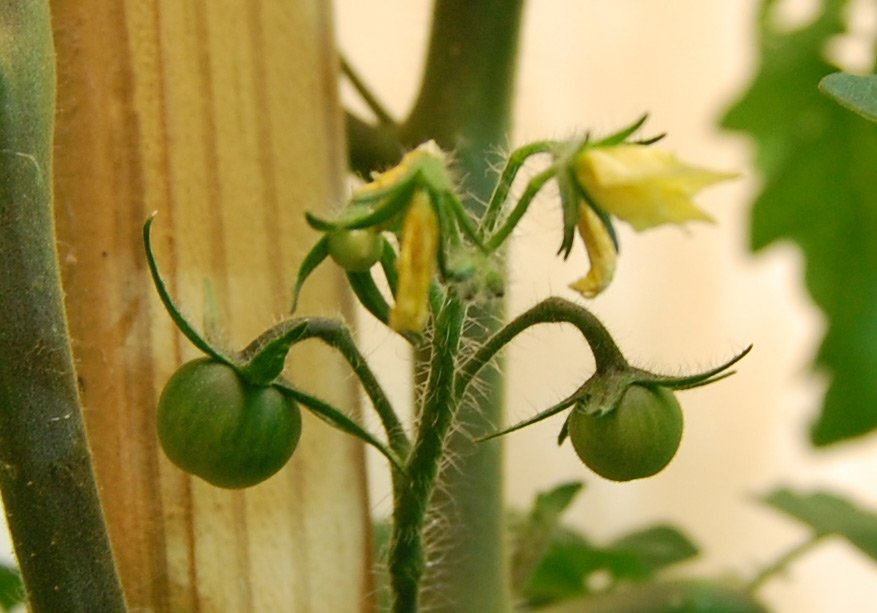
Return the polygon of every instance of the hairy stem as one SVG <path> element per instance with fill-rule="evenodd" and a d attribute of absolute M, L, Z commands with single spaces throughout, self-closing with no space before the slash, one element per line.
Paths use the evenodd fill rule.
<path fill-rule="evenodd" d="M 508 143 L 514 77 L 523 0 L 436 0 L 430 43 L 423 81 L 414 108 L 399 129 L 399 140 L 410 147 L 432 138 L 444 149 L 453 152 L 459 176 L 465 178 L 459 192 L 468 196 L 464 204 L 477 217 L 481 217 L 496 183 L 494 169 Z M 434 568 L 436 584 L 429 587 L 425 609 L 457 613 L 504 613 L 511 609 L 505 543 L 502 444 L 474 446 L 472 438 L 487 434 L 503 419 L 503 391 L 499 371 L 490 367 L 481 370 L 480 381 L 484 394 L 477 402 L 467 396 L 460 404 L 455 432 L 449 437 L 447 454 L 455 459 L 442 472 L 434 503 L 450 512 L 445 547 Z M 465 342 L 477 345 L 491 335 L 504 310 L 500 302 L 471 304 L 469 308 Z"/>
<path fill-rule="evenodd" d="M 414 443 L 406 465 L 405 475 L 394 475 L 394 521 L 390 550 L 390 578 L 393 595 L 392 609 L 394 613 L 414 613 L 418 611 L 421 581 L 425 567 L 423 540 L 424 519 L 435 487 L 437 476 L 457 407 L 454 391 L 456 360 L 462 329 L 464 309 L 456 298 L 450 298 L 436 316 L 429 377 L 426 386 Z"/>
<path fill-rule="evenodd" d="M 48 2 L 36 0 L 1 0 L 0 5 L 0 145 L 0 367 L 0 483 L 9 526 L 29 598 L 30 611 L 125 611 L 125 605 L 106 531 L 83 426 L 75 374 L 63 308 L 52 215 L 51 164 L 55 79 L 54 57 Z"/>
<path fill-rule="evenodd" d="M 585 338 L 594 354 L 598 371 L 627 363 L 608 331 L 598 319 L 585 308 L 561 298 L 552 297 L 542 301 L 507 324 L 489 339 L 461 366 L 457 381 L 457 394 L 462 395 L 475 376 L 504 346 L 529 327 L 543 323 L 568 323 L 575 326 Z"/>

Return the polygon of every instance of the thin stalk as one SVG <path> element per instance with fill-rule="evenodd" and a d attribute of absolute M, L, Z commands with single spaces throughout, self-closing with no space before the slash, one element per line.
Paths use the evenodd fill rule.
<path fill-rule="evenodd" d="M 492 231 L 498 219 L 500 213 L 518 173 L 526 161 L 531 157 L 538 154 L 552 151 L 558 144 L 554 141 L 541 141 L 530 143 L 517 149 L 510 154 L 487 206 L 482 222 L 482 227 L 487 231 Z"/>
<path fill-rule="evenodd" d="M 817 545 L 821 543 L 828 534 L 819 532 L 814 532 L 805 540 L 789 549 L 773 562 L 759 571 L 746 587 L 746 591 L 751 594 L 756 592 L 759 589 L 770 579 L 779 574 L 785 572 L 790 564 L 808 552 Z"/>
<path fill-rule="evenodd" d="M 55 62 L 48 2 L 35 0 L 2 0 L 0 8 L 0 146 L 0 404 L 0 486 L 9 526 L 28 596 L 30 611 L 125 611 L 125 605 L 106 530 L 83 425 L 75 373 L 63 305 L 52 215 L 52 182 L 51 161 L 55 84 Z"/>
<path fill-rule="evenodd" d="M 450 298 L 436 316 L 431 365 L 415 439 L 404 475 L 395 474 L 393 528 L 389 556 L 389 568 L 392 593 L 392 612 L 397 613 L 416 613 L 419 607 L 421 582 L 425 568 L 425 553 L 423 543 L 423 530 L 428 506 L 432 497 L 448 437 L 457 409 L 454 389 L 456 358 L 462 332 L 464 309 L 457 299 Z"/>

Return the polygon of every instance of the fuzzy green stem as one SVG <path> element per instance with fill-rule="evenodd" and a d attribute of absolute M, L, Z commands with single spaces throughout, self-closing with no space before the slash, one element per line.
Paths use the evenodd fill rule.
<path fill-rule="evenodd" d="M 512 152 L 505 165 L 486 209 L 482 223 L 482 227 L 488 232 L 493 230 L 518 173 L 526 161 L 532 156 L 553 150 L 557 145 L 555 141 L 538 141 L 521 147 Z"/>
<path fill-rule="evenodd" d="M 394 497 L 393 532 L 390 546 L 389 567 L 394 613 L 414 613 L 418 611 L 421 581 L 425 568 L 425 554 L 423 544 L 423 529 L 428 506 L 431 500 L 448 436 L 456 413 L 457 405 L 454 392 L 456 368 L 456 357 L 459 347 L 465 310 L 458 300 L 453 297 L 447 300 L 436 316 L 429 377 L 427 381 L 414 443 L 407 463 L 404 477 L 398 474 L 394 482 Z"/>
<path fill-rule="evenodd" d="M 501 226 L 490 238 L 485 245 L 488 252 L 494 251 L 500 248 L 505 242 L 511 234 L 535 197 L 541 189 L 549 180 L 555 176 L 556 170 L 552 167 L 541 172 L 531 179 L 528 183 L 523 194 Z"/>
<path fill-rule="evenodd" d="M 0 448 L 0 482 L 7 518 L 32 611 L 125 611 L 125 605 L 106 531 L 85 434 L 63 305 L 54 239 L 51 161 L 55 81 L 55 63 L 48 2 L 36 0 L 0 0 L 0 225 Z"/>
<path fill-rule="evenodd" d="M 400 140 L 410 147 L 431 138 L 454 155 L 455 166 L 464 179 L 459 192 L 468 196 L 464 204 L 479 219 L 495 186 L 495 168 L 501 157 L 499 152 L 508 146 L 513 86 L 523 0 L 436 0 L 424 78 L 414 108 L 399 130 Z M 503 388 L 499 370 L 489 367 L 480 372 L 480 383 L 485 395 L 476 402 L 468 395 L 458 410 L 458 427 L 448 440 L 447 454 L 455 459 L 441 472 L 441 485 L 432 504 L 450 511 L 443 553 L 435 567 L 436 584 L 425 591 L 424 609 L 457 613 L 504 613 L 511 609 L 504 518 L 502 444 L 475 446 L 471 438 L 492 432 L 494 424 L 503 422 Z M 465 343 L 477 345 L 489 336 L 502 317 L 503 303 L 496 301 L 490 304 L 470 304 Z"/>
<path fill-rule="evenodd" d="M 595 357 L 597 372 L 625 366 L 627 363 L 605 326 L 591 313 L 583 307 L 559 297 L 551 297 L 542 301 L 507 324 L 483 344 L 460 368 L 456 385 L 456 393 L 461 397 L 473 379 L 485 365 L 489 363 L 501 349 L 523 331 L 535 325 L 543 323 L 568 323 L 575 326 L 586 339 Z"/>
<path fill-rule="evenodd" d="M 286 320 L 262 334 L 243 351 L 241 355 L 246 356 L 265 344 L 267 339 L 282 335 L 289 329 L 295 329 L 306 323 L 294 340 L 292 344 L 313 338 L 319 339 L 331 347 L 338 350 L 359 380 L 380 419 L 387 436 L 390 447 L 398 457 L 403 458 L 407 455 L 410 444 L 404 430 L 390 401 L 364 357 L 358 349 L 350 331 L 344 323 L 335 319 L 313 317 L 305 319 L 292 319 Z"/>

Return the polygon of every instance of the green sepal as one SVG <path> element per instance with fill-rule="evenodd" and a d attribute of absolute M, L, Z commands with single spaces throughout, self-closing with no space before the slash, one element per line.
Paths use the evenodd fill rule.
<path fill-rule="evenodd" d="M 308 324 L 307 319 L 288 320 L 273 327 L 256 339 L 241 352 L 239 363 L 236 367 L 237 372 L 247 381 L 254 385 L 266 386 L 275 381 L 281 374 L 285 365 L 285 361 L 292 345 L 300 339 Z"/>
<path fill-rule="evenodd" d="M 271 385 L 295 400 L 325 422 L 341 431 L 354 436 L 373 447 L 388 459 L 395 469 L 404 472 L 402 463 L 395 453 L 361 426 L 354 420 L 324 401 L 298 389 L 282 379 L 276 381 Z"/>
<path fill-rule="evenodd" d="M 392 229 L 395 224 L 391 223 L 410 203 L 416 183 L 393 186 L 387 193 L 387 197 L 375 207 L 356 206 L 354 212 L 345 214 L 333 221 L 325 220 L 311 213 L 306 213 L 306 220 L 311 227 L 320 231 L 327 232 L 345 229 L 357 229 L 373 227 Z M 355 195 L 351 201 L 357 205 L 362 203 Z"/>
<path fill-rule="evenodd" d="M 304 283 L 310 275 L 329 255 L 329 245 L 328 236 L 324 235 L 312 248 L 305 257 L 299 268 L 295 285 L 293 291 L 292 303 L 290 313 L 294 313 L 296 309 L 300 293 Z"/>
<path fill-rule="evenodd" d="M 596 147 L 601 147 L 616 146 L 624 143 L 631 136 L 644 125 L 648 118 L 648 114 L 644 114 L 634 122 L 625 128 L 607 137 L 593 143 L 589 146 Z M 658 140 L 664 136 L 662 134 L 655 139 Z"/>
<path fill-rule="evenodd" d="M 354 272 L 348 272 L 347 275 L 348 282 L 356 297 L 369 313 L 384 324 L 388 324 L 390 311 L 390 306 L 377 286 L 371 273 L 367 271 L 362 273 Z"/>
<path fill-rule="evenodd" d="M 237 363 L 232 357 L 214 346 L 201 335 L 179 310 L 172 298 L 158 268 L 151 242 L 151 229 L 156 213 L 152 213 L 144 224 L 142 233 L 148 266 L 156 289 L 162 303 L 176 326 L 193 345 L 211 358 L 228 365 L 237 368 Z"/>
<path fill-rule="evenodd" d="M 441 204 L 446 206 L 452 212 L 459 227 L 467 238 L 483 252 L 487 250 L 479 234 L 478 230 L 466 210 L 461 201 L 452 193 L 448 193 L 441 194 L 440 199 Z"/>
<path fill-rule="evenodd" d="M 706 371 L 690 375 L 678 376 L 661 375 L 644 371 L 639 371 L 637 383 L 660 386 L 675 390 L 685 390 L 703 386 L 715 382 L 733 375 L 735 371 L 726 370 L 741 360 L 753 349 L 751 344 L 743 350 L 722 364 Z"/>
<path fill-rule="evenodd" d="M 395 248 L 387 239 L 383 239 L 383 249 L 380 261 L 382 269 L 391 292 L 395 296 L 398 286 L 398 271 L 396 263 L 398 257 Z"/>
<path fill-rule="evenodd" d="M 567 259 L 573 247 L 576 229 L 579 221 L 581 199 L 577 185 L 577 181 L 573 175 L 574 170 L 566 166 L 559 168 L 556 177 L 561 203 L 563 231 L 561 245 L 557 253 Z"/>

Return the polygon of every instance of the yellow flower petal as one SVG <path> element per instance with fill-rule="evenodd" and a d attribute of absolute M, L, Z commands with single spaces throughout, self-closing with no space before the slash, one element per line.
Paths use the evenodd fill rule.
<path fill-rule="evenodd" d="M 390 314 L 390 327 L 399 332 L 416 332 L 422 330 L 428 318 L 428 296 L 436 265 L 439 237 L 437 216 L 425 192 L 418 190 L 413 195 L 404 218 L 399 257 L 397 263 L 399 277 L 394 306 Z"/>
<path fill-rule="evenodd" d="M 578 228 L 586 248 L 590 262 L 590 268 L 586 276 L 569 286 L 587 298 L 593 298 L 603 291 L 610 283 L 615 273 L 617 257 L 616 249 L 608 230 L 603 222 L 590 206 L 581 205 Z"/>
<path fill-rule="evenodd" d="M 585 149 L 575 161 L 577 179 L 593 201 L 608 213 L 630 223 L 637 231 L 667 223 L 682 223 L 695 220 L 712 221 L 711 217 L 697 206 L 691 198 L 704 187 L 733 178 L 738 175 L 691 166 L 681 161 L 672 153 L 644 145 L 625 144 L 616 146 Z"/>

